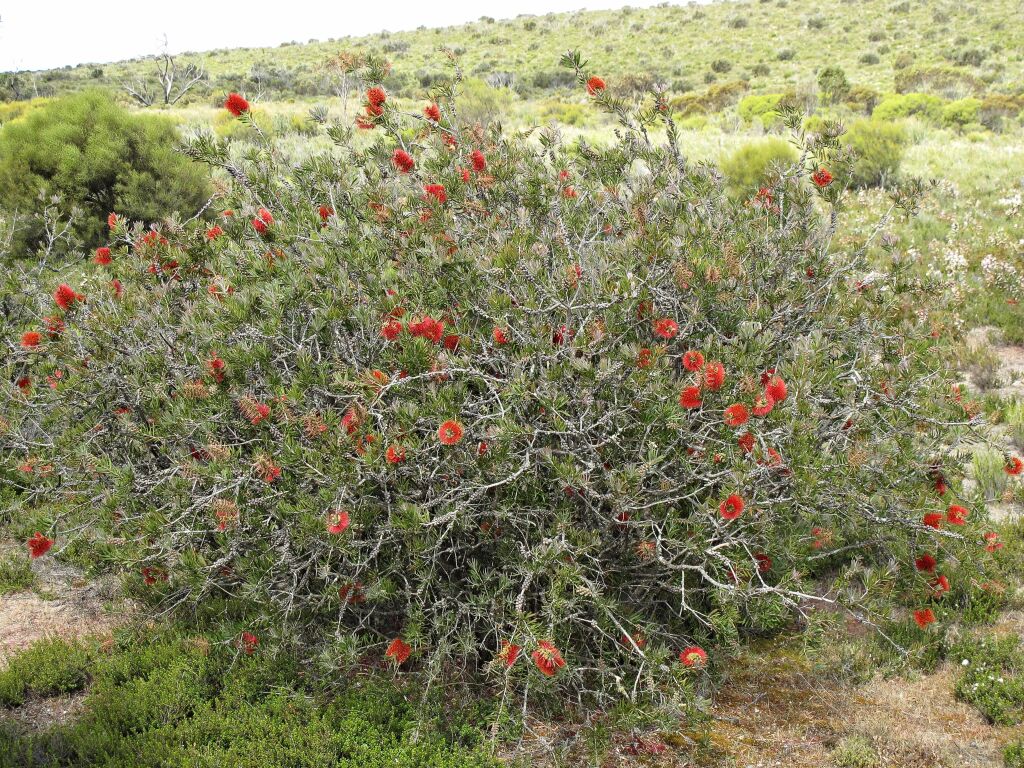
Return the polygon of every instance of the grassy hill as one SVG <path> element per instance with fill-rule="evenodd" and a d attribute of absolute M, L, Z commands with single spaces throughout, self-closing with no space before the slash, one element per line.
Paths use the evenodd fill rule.
<path fill-rule="evenodd" d="M 569 74 L 557 66 L 559 54 L 569 48 L 581 48 L 597 70 L 621 84 L 642 86 L 653 77 L 669 83 L 676 92 L 704 89 L 710 83 L 745 79 L 754 91 L 799 87 L 827 65 L 842 67 L 852 83 L 882 91 L 942 89 L 952 96 L 1024 89 L 1024 31 L 1019 0 L 744 0 L 703 5 L 662 5 L 654 8 L 590 11 L 518 17 L 504 22 L 485 17 L 474 23 L 452 27 L 284 44 L 277 48 L 226 49 L 182 56 L 206 67 L 210 80 L 192 97 L 198 101 L 218 99 L 226 89 L 262 89 L 266 98 L 279 99 L 332 93 L 331 80 L 322 63 L 342 51 L 385 54 L 395 65 L 389 87 L 400 95 L 417 95 L 444 71 L 438 47 L 447 46 L 462 54 L 461 64 L 468 75 L 510 86 L 525 96 L 567 85 Z M 89 64 L 1 79 L 0 97 L 10 99 L 55 94 L 95 85 L 110 86 L 150 71 L 153 63 L 143 59 L 104 65 Z M 924 69 L 933 79 L 922 88 L 913 78 Z"/>

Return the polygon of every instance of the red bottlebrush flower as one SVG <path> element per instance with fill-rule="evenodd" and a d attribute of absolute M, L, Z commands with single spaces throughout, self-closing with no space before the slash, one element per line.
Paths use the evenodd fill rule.
<path fill-rule="evenodd" d="M 682 407 L 689 410 L 699 408 L 702 404 L 701 391 L 699 387 L 695 386 L 685 387 L 680 395 L 679 402 Z"/>
<path fill-rule="evenodd" d="M 259 645 L 259 637 L 249 631 L 243 631 L 240 636 L 240 646 L 242 651 L 247 655 L 252 655 Z"/>
<path fill-rule="evenodd" d="M 926 553 L 915 560 L 915 568 L 919 571 L 931 573 L 936 569 L 937 562 L 931 554 Z"/>
<path fill-rule="evenodd" d="M 578 193 L 574 186 L 567 186 L 563 188 L 562 193 L 563 197 L 570 199 L 576 198 Z"/>
<path fill-rule="evenodd" d="M 257 212 L 257 217 L 267 225 L 272 225 L 274 222 L 274 218 L 271 212 L 267 209 L 263 207 L 260 207 Z"/>
<path fill-rule="evenodd" d="M 460 341 L 460 336 L 456 334 L 448 334 L 443 337 L 443 344 L 446 350 L 452 352 L 457 351 Z"/>
<path fill-rule="evenodd" d="M 254 468 L 264 482 L 270 484 L 281 477 L 282 471 L 281 467 L 275 464 L 269 457 L 261 456 L 254 463 Z"/>
<path fill-rule="evenodd" d="M 108 228 L 113 231 L 117 226 L 118 220 L 116 213 L 112 212 L 108 214 L 107 220 Z"/>
<path fill-rule="evenodd" d="M 656 320 L 653 324 L 654 333 L 665 339 L 673 339 L 678 333 L 678 324 L 673 320 L 669 318 L 663 318 Z"/>
<path fill-rule="evenodd" d="M 426 316 L 418 322 L 409 324 L 408 329 L 412 335 L 422 337 L 436 344 L 442 340 L 444 333 L 444 325 L 442 321 L 434 320 L 431 316 Z"/>
<path fill-rule="evenodd" d="M 94 261 L 97 265 L 104 266 L 108 265 L 112 262 L 111 249 L 104 246 L 96 249 Z"/>
<path fill-rule="evenodd" d="M 21 338 L 21 348 L 28 349 L 36 347 L 40 344 L 42 338 L 40 333 L 35 331 L 26 331 Z"/>
<path fill-rule="evenodd" d="M 555 675 L 557 671 L 565 666 L 565 662 L 559 650 L 552 642 L 544 640 L 538 643 L 538 647 L 532 654 L 532 658 L 539 671 L 546 676 L 550 677 Z"/>
<path fill-rule="evenodd" d="M 344 510 L 337 510 L 330 513 L 326 523 L 328 532 L 335 535 L 343 533 L 347 530 L 350 524 L 350 516 L 348 512 Z"/>
<path fill-rule="evenodd" d="M 76 302 L 80 302 L 84 300 L 84 296 L 75 292 L 68 284 L 60 284 L 53 294 L 55 302 L 59 308 L 66 311 L 72 307 Z"/>
<path fill-rule="evenodd" d="M 638 632 L 631 635 L 623 634 L 620 639 L 621 643 L 629 648 L 635 647 L 640 650 L 643 650 L 647 644 L 647 640 L 643 633 Z"/>
<path fill-rule="evenodd" d="M 57 338 L 60 334 L 64 332 L 66 326 L 63 320 L 56 316 L 47 316 L 42 319 L 46 322 L 47 332 L 51 338 Z"/>
<path fill-rule="evenodd" d="M 153 586 L 159 581 L 168 581 L 168 574 L 161 569 L 149 566 L 146 566 L 141 569 L 141 573 L 145 586 Z"/>
<path fill-rule="evenodd" d="M 563 325 L 553 331 L 552 336 L 552 344 L 555 346 L 560 346 L 567 341 L 571 341 L 575 337 L 575 332 L 566 325 Z"/>
<path fill-rule="evenodd" d="M 832 174 L 824 168 L 820 168 L 812 174 L 810 178 L 815 185 L 820 188 L 824 188 L 830 185 L 833 180 Z"/>
<path fill-rule="evenodd" d="M 342 417 L 341 424 L 345 429 L 348 435 L 353 435 L 358 431 L 360 424 L 360 419 L 358 414 L 354 408 L 349 408 Z"/>
<path fill-rule="evenodd" d="M 708 655 L 704 649 L 698 646 L 691 646 L 682 650 L 679 655 L 679 659 L 685 666 L 693 668 L 702 668 L 707 664 Z"/>
<path fill-rule="evenodd" d="M 266 223 L 262 220 L 258 218 L 254 218 L 252 221 L 252 227 L 258 234 L 263 235 L 267 232 L 268 227 Z"/>
<path fill-rule="evenodd" d="M 936 596 L 941 596 L 950 590 L 950 584 L 948 578 L 944 575 L 940 574 L 930 582 L 930 584 Z"/>
<path fill-rule="evenodd" d="M 481 150 L 474 150 L 471 154 L 471 160 L 474 170 L 479 173 L 483 172 L 487 167 L 487 162 L 485 156 Z"/>
<path fill-rule="evenodd" d="M 215 354 L 206 362 L 207 370 L 211 377 L 218 383 L 223 383 L 226 373 L 226 362 Z"/>
<path fill-rule="evenodd" d="M 423 111 L 424 115 L 429 119 L 435 122 L 440 122 L 441 118 L 441 114 L 439 106 L 436 104 L 428 104 Z"/>
<path fill-rule="evenodd" d="M 939 474 L 935 477 L 934 486 L 935 490 L 940 496 L 945 495 L 948 489 L 944 476 Z"/>
<path fill-rule="evenodd" d="M 943 517 L 940 513 L 926 513 L 922 519 L 922 523 L 926 526 L 936 529 L 940 528 Z"/>
<path fill-rule="evenodd" d="M 718 361 L 707 362 L 704 371 L 704 384 L 709 390 L 716 391 L 720 389 L 724 384 L 726 374 L 723 364 Z"/>
<path fill-rule="evenodd" d="M 986 543 L 985 548 L 987 552 L 992 553 L 1004 547 L 1003 543 L 999 541 L 999 534 L 995 532 L 986 532 L 984 535 L 984 539 Z"/>
<path fill-rule="evenodd" d="M 522 649 L 521 646 L 515 645 L 508 641 L 503 641 L 502 645 L 496 657 L 508 668 L 512 667 L 517 660 Z"/>
<path fill-rule="evenodd" d="M 386 91 L 381 86 L 376 86 L 369 88 L 366 95 L 367 101 L 371 106 L 379 107 L 385 103 L 387 99 Z"/>
<path fill-rule="evenodd" d="M 784 380 L 778 376 L 772 376 L 765 385 L 765 390 L 776 403 L 784 401 L 788 394 L 787 386 Z"/>
<path fill-rule="evenodd" d="M 385 653 L 385 657 L 394 661 L 396 666 L 400 666 L 406 662 L 410 655 L 412 650 L 411 646 L 405 642 L 400 638 L 395 638 L 389 645 Z"/>
<path fill-rule="evenodd" d="M 116 278 L 111 281 L 111 286 L 114 291 L 115 298 L 120 298 L 123 293 L 123 287 L 120 281 Z"/>
<path fill-rule="evenodd" d="M 1008 458 L 1004 467 L 1004 470 L 1007 475 L 1014 476 L 1020 475 L 1024 470 L 1024 461 L 1018 457 L 1011 457 Z"/>
<path fill-rule="evenodd" d="M 738 403 L 728 406 L 724 411 L 724 420 L 726 424 L 731 427 L 736 427 L 741 426 L 749 421 L 749 412 L 745 405 Z"/>
<path fill-rule="evenodd" d="M 694 372 L 700 370 L 705 364 L 705 358 L 701 352 L 693 350 L 688 350 L 682 357 L 682 366 L 688 371 Z"/>
<path fill-rule="evenodd" d="M 775 400 L 768 392 L 764 392 L 755 398 L 752 411 L 754 416 L 759 417 L 764 417 L 773 410 L 775 404 Z"/>
<path fill-rule="evenodd" d="M 746 432 L 736 440 L 739 446 L 744 452 L 749 454 L 753 451 L 755 440 L 754 436 L 751 432 Z"/>
<path fill-rule="evenodd" d="M 496 326 L 492 332 L 492 337 L 494 342 L 499 345 L 503 345 L 508 343 L 508 339 L 503 329 Z"/>
<path fill-rule="evenodd" d="M 405 448 L 399 445 L 390 445 L 386 451 L 386 461 L 391 464 L 398 464 L 404 462 L 406 455 Z"/>
<path fill-rule="evenodd" d="M 23 395 L 28 395 L 31 391 L 31 379 L 27 376 L 23 376 L 16 380 L 16 385 Z"/>
<path fill-rule="evenodd" d="M 593 96 L 605 90 L 606 84 L 602 78 L 597 76 L 592 76 L 587 80 L 586 87 L 588 93 Z"/>
<path fill-rule="evenodd" d="M 238 117 L 250 110 L 250 104 L 244 97 L 237 93 L 231 92 L 224 101 L 224 106 L 233 116 Z"/>
<path fill-rule="evenodd" d="M 969 514 L 967 509 L 958 505 L 950 505 L 947 511 L 947 520 L 950 524 L 960 526 L 964 525 Z"/>
<path fill-rule="evenodd" d="M 484 441 L 480 441 L 478 445 L 477 453 L 480 458 L 485 455 L 489 449 L 488 443 Z"/>
<path fill-rule="evenodd" d="M 424 190 L 427 197 L 433 197 L 438 203 L 443 204 L 447 202 L 447 196 L 445 187 L 441 184 L 428 184 L 424 186 Z"/>
<path fill-rule="evenodd" d="M 447 420 L 440 425 L 438 432 L 438 437 L 440 442 L 446 446 L 453 446 L 460 442 L 463 436 L 463 428 L 455 420 Z"/>
<path fill-rule="evenodd" d="M 224 230 L 218 225 L 214 225 L 214 226 L 208 229 L 205 234 L 207 240 L 211 241 L 215 240 L 224 234 Z"/>
<path fill-rule="evenodd" d="M 733 520 L 739 518 L 746 506 L 743 500 L 738 494 L 733 494 L 720 504 L 720 513 L 723 519 L 728 520 Z"/>
<path fill-rule="evenodd" d="M 403 329 L 403 324 L 396 320 L 391 320 L 384 324 L 381 330 L 381 335 L 389 341 L 394 341 L 399 336 Z"/>
<path fill-rule="evenodd" d="M 409 173 L 415 168 L 415 162 L 412 156 L 407 152 L 400 148 L 396 148 L 393 153 L 392 158 L 392 162 L 395 168 L 402 173 Z"/>
<path fill-rule="evenodd" d="M 322 222 L 326 224 L 328 220 L 335 212 L 333 208 L 325 205 L 318 206 L 318 214 Z"/>
<path fill-rule="evenodd" d="M 44 535 L 40 532 L 36 532 L 26 543 L 31 558 L 35 559 L 43 556 L 52 548 L 54 541 Z"/>
<path fill-rule="evenodd" d="M 772 567 L 773 563 L 772 559 L 767 555 L 762 553 L 754 554 L 754 557 L 757 562 L 759 571 L 763 573 L 770 571 Z"/>
<path fill-rule="evenodd" d="M 931 609 L 920 609 L 913 612 L 913 617 L 915 622 L 921 629 L 925 629 L 930 624 L 936 621 L 934 613 Z"/>
<path fill-rule="evenodd" d="M 648 348 L 641 348 L 638 353 L 636 364 L 638 368 L 643 369 L 649 368 L 652 364 L 653 360 L 653 351 Z"/>

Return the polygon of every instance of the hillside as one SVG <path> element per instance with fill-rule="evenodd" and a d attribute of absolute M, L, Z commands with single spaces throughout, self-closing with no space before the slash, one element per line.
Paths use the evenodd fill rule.
<path fill-rule="evenodd" d="M 401 95 L 417 95 L 444 71 L 437 49 L 446 45 L 461 54 L 461 64 L 468 75 L 511 86 L 524 95 L 567 85 L 568 73 L 558 67 L 558 54 L 570 48 L 582 48 L 597 70 L 620 81 L 642 86 L 652 75 L 669 83 L 676 92 L 699 90 L 716 81 L 747 80 L 753 90 L 775 90 L 808 82 L 823 66 L 842 66 L 852 83 L 883 91 L 902 90 L 928 90 L 907 74 L 931 68 L 933 88 L 962 94 L 1014 90 L 1024 87 L 1024 29 L 1018 0 L 987 0 L 972 3 L 955 0 L 805 0 L 745 1 L 696 6 L 664 5 L 653 8 L 524 16 L 502 21 L 486 18 L 461 26 L 286 44 L 276 48 L 218 50 L 180 57 L 201 64 L 209 74 L 208 82 L 192 94 L 193 101 L 213 100 L 229 89 L 244 88 L 273 99 L 331 94 L 334 88 L 322 63 L 342 51 L 385 54 L 395 65 L 389 88 Z M 111 86 L 149 72 L 153 63 L 144 59 L 105 65 L 86 64 L 31 74 L 5 75 L 0 80 L 0 99 L 56 94 L 93 85 Z"/>

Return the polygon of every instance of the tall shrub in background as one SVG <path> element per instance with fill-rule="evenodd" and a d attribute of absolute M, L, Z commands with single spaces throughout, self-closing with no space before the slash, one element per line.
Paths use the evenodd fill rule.
<path fill-rule="evenodd" d="M 27 257 L 44 236 L 44 219 L 29 215 L 40 208 L 40 201 L 58 197 L 64 209 L 78 208 L 81 212 L 73 224 L 74 234 L 86 245 L 98 245 L 106 238 L 106 215 L 115 210 L 140 221 L 152 222 L 177 212 L 190 216 L 197 212 L 207 199 L 210 189 L 206 170 L 175 151 L 178 135 L 174 122 L 162 117 L 134 115 L 121 108 L 105 92 L 89 91 L 48 102 L 0 128 L 0 210 L 23 214 L 24 228 L 17 235 L 12 253 Z"/>
<path fill-rule="evenodd" d="M 842 138 L 843 144 L 851 150 L 854 156 L 846 177 L 851 185 L 860 188 L 886 185 L 891 187 L 895 182 L 902 159 L 907 134 L 901 125 L 874 119 L 861 119 L 853 122 Z"/>
<path fill-rule="evenodd" d="M 193 138 L 188 152 L 231 176 L 216 226 L 153 229 L 119 218 L 111 222 L 110 254 L 82 275 L 27 274 L 0 327 L 12 353 L 2 361 L 4 421 L 0 457 L 19 470 L 22 511 L 43 503 L 52 524 L 39 534 L 58 549 L 84 536 L 102 544 L 156 608 L 210 618 L 233 630 L 240 652 L 261 653 L 287 642 L 328 668 L 380 663 L 427 676 L 485 677 L 510 691 L 606 700 L 674 696 L 716 669 L 723 648 L 741 633 L 775 630 L 809 602 L 850 608 L 902 648 L 961 609 L 985 551 L 978 514 L 959 505 L 954 432 L 969 419 L 935 358 L 924 285 L 896 257 L 886 274 L 869 272 L 866 246 L 834 239 L 842 197 L 837 126 L 804 138 L 801 161 L 737 202 L 724 193 L 717 171 L 684 158 L 663 92 L 638 107 L 616 98 L 574 53 L 564 59 L 596 106 L 618 117 L 621 137 L 613 146 L 565 148 L 556 129 L 541 130 L 537 141 L 457 119 L 458 78 L 438 86 L 419 114 L 401 113 L 379 85 L 387 68 L 372 60 L 361 74 L 369 86 L 354 130 L 372 131 L 372 142 L 352 142 L 353 126 L 313 111 L 338 146 L 291 169 L 263 139 L 240 159 L 211 134 Z M 250 123 L 248 103 L 233 94 L 227 108 Z M 955 587 L 946 600 L 932 585 L 939 574 Z M 899 193 L 890 212 L 913 207 L 913 199 Z"/>

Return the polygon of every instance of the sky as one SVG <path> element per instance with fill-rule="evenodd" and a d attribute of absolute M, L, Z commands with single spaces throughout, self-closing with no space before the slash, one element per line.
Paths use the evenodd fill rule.
<path fill-rule="evenodd" d="M 283 42 L 356 36 L 386 30 L 394 32 L 424 27 L 446 26 L 473 21 L 485 16 L 510 19 L 520 14 L 541 14 L 560 11 L 610 9 L 624 6 L 643 7 L 657 4 L 658 0 L 467 0 L 425 2 L 420 0 L 189 0 L 0 0 L 0 71 L 34 70 L 86 63 L 106 63 L 161 52 L 165 37 L 171 53 L 252 46 L 275 46 Z"/>

